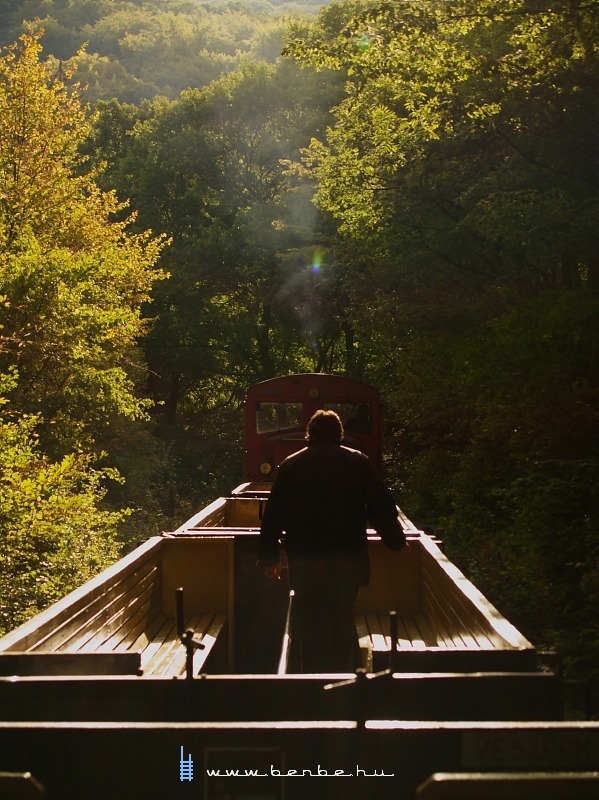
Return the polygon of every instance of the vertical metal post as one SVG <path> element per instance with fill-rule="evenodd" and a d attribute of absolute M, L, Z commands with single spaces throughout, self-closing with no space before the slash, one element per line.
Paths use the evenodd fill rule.
<path fill-rule="evenodd" d="M 184 591 L 182 587 L 175 589 L 176 611 L 177 631 L 179 638 L 182 638 L 184 633 Z"/>
<path fill-rule="evenodd" d="M 392 673 L 395 669 L 397 661 L 397 641 L 398 637 L 397 616 L 397 611 L 389 611 L 390 635 L 390 640 L 389 669 Z"/>
<path fill-rule="evenodd" d="M 186 646 L 186 680 L 193 680 L 193 667 L 194 649 L 193 645 L 190 641 Z"/>
<path fill-rule="evenodd" d="M 185 630 L 184 601 L 184 595 L 183 588 L 179 587 L 175 591 L 177 632 L 180 640 L 186 649 L 186 678 L 193 681 L 193 659 L 195 649 L 204 649 L 205 645 L 200 641 L 195 638 L 193 629 Z"/>

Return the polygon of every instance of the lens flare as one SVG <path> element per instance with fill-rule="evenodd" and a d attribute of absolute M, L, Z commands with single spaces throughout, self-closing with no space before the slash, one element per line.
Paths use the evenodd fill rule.
<path fill-rule="evenodd" d="M 320 250 L 316 250 L 313 255 L 311 267 L 311 271 L 314 273 L 320 273 L 322 267 L 323 255 Z"/>

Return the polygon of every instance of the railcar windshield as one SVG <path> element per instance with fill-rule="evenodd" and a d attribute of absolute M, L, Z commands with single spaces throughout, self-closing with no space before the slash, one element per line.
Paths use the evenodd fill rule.
<path fill-rule="evenodd" d="M 293 429 L 300 428 L 302 424 L 302 420 L 303 404 L 291 402 L 260 402 L 256 404 L 255 419 L 255 429 L 257 434 L 266 433 L 271 433 Z"/>
<path fill-rule="evenodd" d="M 324 403 L 324 409 L 335 411 L 341 419 L 344 429 L 349 433 L 360 433 L 370 435 L 372 431 L 372 421 L 371 408 L 369 403 L 362 402 L 356 403 L 344 402 L 346 403 Z"/>

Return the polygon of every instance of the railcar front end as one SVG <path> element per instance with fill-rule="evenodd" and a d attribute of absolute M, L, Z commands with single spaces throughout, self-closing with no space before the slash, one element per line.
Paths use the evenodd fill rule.
<path fill-rule="evenodd" d="M 345 429 L 344 445 L 360 450 L 368 456 L 376 467 L 381 468 L 381 413 L 379 392 L 376 388 L 352 379 L 333 375 L 306 373 L 274 378 L 255 385 L 248 391 L 245 408 L 244 435 L 244 478 L 248 481 L 272 481 L 282 460 L 305 446 L 305 430 L 310 417 L 319 409 L 332 410 L 339 414 Z"/>

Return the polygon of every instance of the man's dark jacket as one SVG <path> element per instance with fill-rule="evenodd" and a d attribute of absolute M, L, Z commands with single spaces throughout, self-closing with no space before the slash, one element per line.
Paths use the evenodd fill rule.
<path fill-rule="evenodd" d="M 367 533 L 368 524 L 377 531 L 387 546 L 393 550 L 400 550 L 405 544 L 405 537 L 397 517 L 397 511 L 393 498 L 367 457 L 359 451 L 334 444 L 313 444 L 285 459 L 282 463 L 272 488 L 262 521 L 260 541 L 260 564 L 271 567 L 279 562 L 279 537 L 285 532 L 285 545 L 290 565 L 312 559 L 333 559 L 336 567 L 346 566 L 347 571 L 353 574 L 358 584 L 367 584 L 369 580 L 369 567 Z"/>

